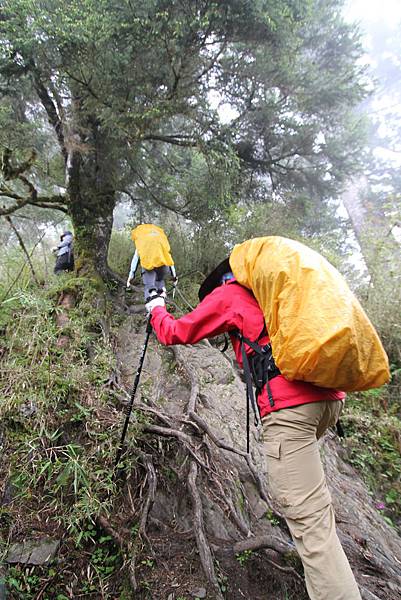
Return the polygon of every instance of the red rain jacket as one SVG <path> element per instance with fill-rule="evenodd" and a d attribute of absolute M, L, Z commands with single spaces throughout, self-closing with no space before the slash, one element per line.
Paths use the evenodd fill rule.
<path fill-rule="evenodd" d="M 194 344 L 205 338 L 210 338 L 226 332 L 238 331 L 253 342 L 257 340 L 264 328 L 264 316 L 253 294 L 246 288 L 232 280 L 226 284 L 218 287 L 205 297 L 193 311 L 176 320 L 164 307 L 155 307 L 152 312 L 151 323 L 160 342 L 165 345 L 184 344 Z M 318 387 L 310 383 L 301 381 L 289 381 L 279 374 L 269 382 L 275 406 L 270 406 L 267 394 L 266 385 L 257 399 L 260 411 L 261 417 L 273 411 L 313 402 L 325 400 L 337 400 L 345 398 L 345 393 L 340 391 Z M 242 367 L 241 346 L 240 342 L 235 336 L 230 336 L 238 364 Z M 262 346 L 270 342 L 267 334 L 257 342 Z M 247 354 L 251 355 L 254 351 L 245 345 Z"/>

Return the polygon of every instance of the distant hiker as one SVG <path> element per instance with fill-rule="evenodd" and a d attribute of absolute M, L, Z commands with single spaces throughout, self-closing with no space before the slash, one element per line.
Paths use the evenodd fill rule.
<path fill-rule="evenodd" d="M 311 600 L 361 600 L 357 584 L 336 532 L 334 512 L 319 453 L 318 440 L 328 428 L 335 425 L 341 412 L 345 396 L 345 392 L 316 386 L 305 381 L 291 381 L 285 378 L 276 367 L 271 354 L 266 351 L 270 341 L 263 313 L 253 293 L 237 282 L 226 259 L 204 281 L 199 291 L 200 303 L 193 311 L 178 319 L 167 312 L 163 298 L 158 297 L 149 301 L 146 306 L 151 314 L 151 323 L 160 342 L 166 345 L 177 344 L 194 344 L 205 338 L 213 337 L 228 332 L 238 364 L 254 374 L 258 384 L 256 401 L 263 426 L 270 489 L 286 521 L 303 564 L 307 590 Z M 265 350 L 259 354 L 254 350 L 255 346 Z M 245 342 L 250 341 L 253 347 L 241 342 L 241 336 Z M 266 384 L 267 372 L 270 380 Z"/>
<path fill-rule="evenodd" d="M 139 261 L 142 269 L 142 276 L 144 287 L 145 302 L 153 296 L 166 294 L 166 288 L 165 281 L 166 277 L 171 277 L 175 286 L 178 281 L 170 249 L 170 247 L 167 237 L 162 228 L 152 224 L 141 224 L 131 231 L 131 238 L 136 246 L 136 250 L 132 260 L 129 275 L 127 281 L 127 288 L 130 286 L 135 276 Z"/>
<path fill-rule="evenodd" d="M 60 244 L 52 250 L 57 256 L 56 263 L 54 269 L 54 273 L 57 274 L 61 273 L 63 271 L 74 271 L 73 239 L 73 235 L 71 231 L 64 231 L 60 238 Z"/>

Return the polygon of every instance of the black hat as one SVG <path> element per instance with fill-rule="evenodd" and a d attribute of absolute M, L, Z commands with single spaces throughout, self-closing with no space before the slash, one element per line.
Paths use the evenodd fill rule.
<path fill-rule="evenodd" d="M 226 258 L 208 275 L 200 287 L 198 292 L 198 296 L 200 300 L 202 300 L 217 287 L 221 284 L 221 279 L 224 274 L 231 271 L 230 263 L 229 262 L 229 258 Z"/>

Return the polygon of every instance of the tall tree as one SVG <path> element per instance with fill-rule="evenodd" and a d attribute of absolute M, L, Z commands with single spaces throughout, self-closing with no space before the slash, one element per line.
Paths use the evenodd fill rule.
<path fill-rule="evenodd" d="M 204 201 L 193 191 L 193 180 L 185 176 L 187 172 L 208 173 L 208 182 L 221 182 L 206 198 L 206 205 L 215 207 L 237 199 L 241 180 L 234 178 L 239 169 L 247 170 L 243 182 L 257 174 L 268 193 L 283 201 L 288 190 L 328 199 L 344 178 L 358 166 L 359 130 L 351 110 L 364 94 L 357 59 L 360 51 L 355 32 L 341 21 L 337 0 L 255 0 L 229 0 L 224 3 L 211 0 L 141 0 L 137 2 L 109 0 L 3 0 L 1 4 L 1 91 L 8 121 L 19 126 L 36 124 L 42 133 L 46 131 L 45 116 L 58 146 L 58 154 L 49 149 L 54 177 L 45 177 L 35 163 L 36 154 L 22 160 L 20 152 L 25 146 L 21 137 L 4 149 L 1 194 L 5 201 L 0 213 L 7 214 L 29 204 L 68 211 L 73 223 L 77 241 L 78 269 L 95 270 L 104 277 L 108 277 L 107 252 L 117 194 L 126 193 L 138 203 L 145 196 L 181 214 L 196 215 Z M 17 98 L 18 110 L 10 108 L 10 97 Z M 230 109 L 231 116 L 224 115 L 223 106 Z"/>
<path fill-rule="evenodd" d="M 400 244 L 395 234 L 400 223 L 399 199 L 401 194 L 401 182 L 399 174 L 400 160 L 400 152 L 401 114 L 399 106 L 401 95 L 399 54 L 401 49 L 400 27 L 394 27 L 379 21 L 368 25 L 370 74 L 372 81 L 373 93 L 362 102 L 361 108 L 370 120 L 367 132 L 364 173 L 349 183 L 343 196 L 343 200 L 348 212 L 371 278 L 371 283 L 380 279 L 378 286 L 382 286 L 382 273 L 398 272 L 400 264 Z"/>

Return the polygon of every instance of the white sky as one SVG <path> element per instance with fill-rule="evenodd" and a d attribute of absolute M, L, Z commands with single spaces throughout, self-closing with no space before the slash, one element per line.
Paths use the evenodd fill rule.
<path fill-rule="evenodd" d="M 369 30 L 373 23 L 382 23 L 383 27 L 383 31 L 387 30 L 390 36 L 396 29 L 401 30 L 401 0 L 345 0 L 343 11 L 343 15 L 348 22 L 357 22 L 363 35 L 362 42 L 367 53 L 361 62 L 374 66 L 375 58 L 371 53 L 371 47 Z M 380 91 L 380 82 L 372 103 L 373 110 L 377 113 L 376 117 L 380 120 L 382 114 L 381 124 L 378 132 L 382 135 L 390 134 L 391 122 L 387 124 L 386 113 L 391 112 L 394 114 L 401 115 L 401 106 L 398 101 L 394 99 L 391 94 L 391 90 Z M 374 151 L 376 155 L 394 164 L 401 165 L 401 158 L 399 153 L 394 153 L 387 149 L 379 147 Z"/>
<path fill-rule="evenodd" d="M 389 27 L 394 28 L 398 26 L 401 21 L 401 0 L 346 0 L 344 7 L 343 14 L 349 21 L 360 22 L 363 30 L 363 23 L 365 22 L 384 21 Z"/>

